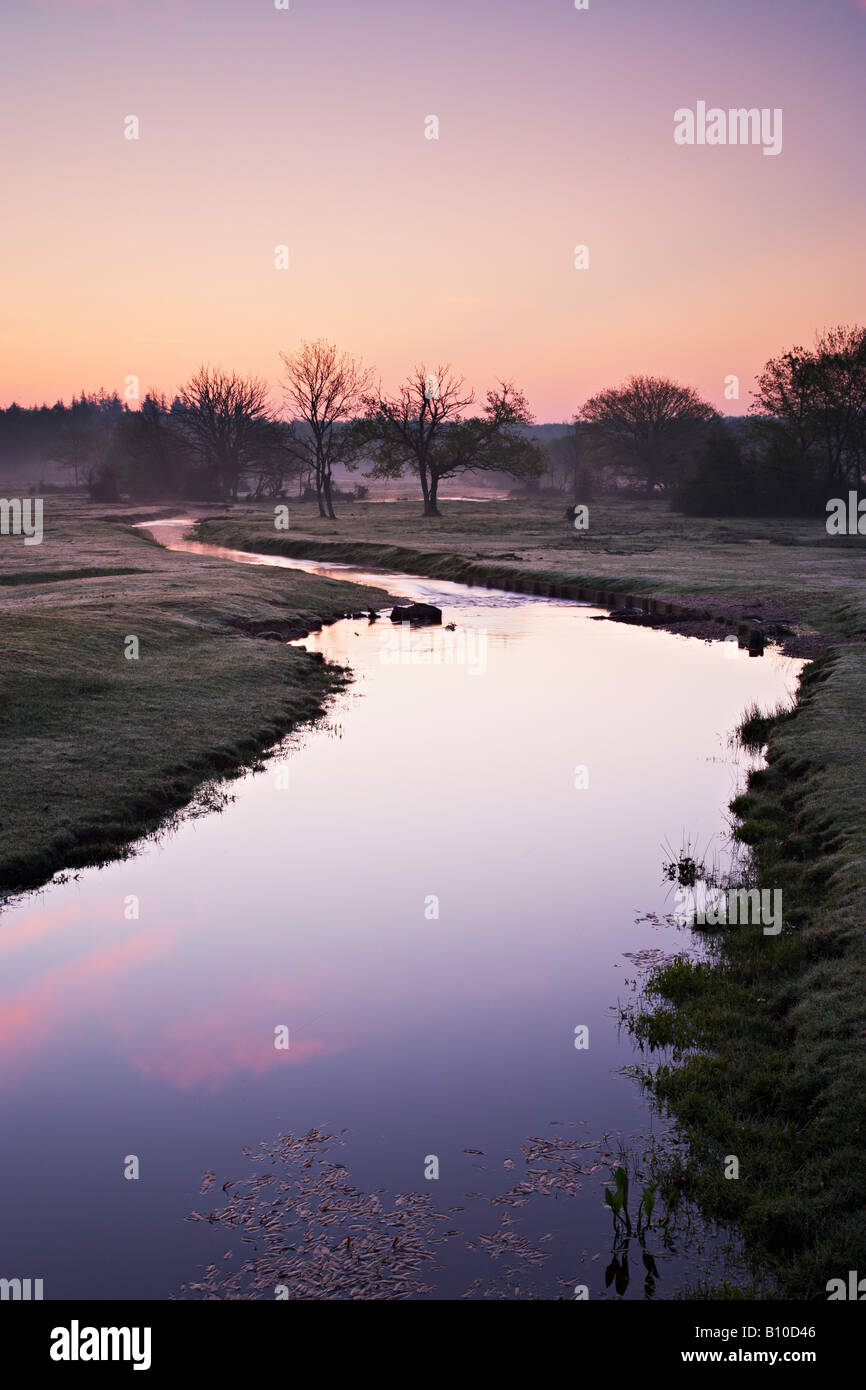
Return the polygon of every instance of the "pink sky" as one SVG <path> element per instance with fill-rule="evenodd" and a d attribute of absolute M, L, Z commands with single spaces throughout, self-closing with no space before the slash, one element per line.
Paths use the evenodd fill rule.
<path fill-rule="evenodd" d="M 833 323 L 866 320 L 862 257 L 864 214 L 863 70 L 866 6 L 850 0 L 595 0 L 582 12 L 569 0 L 293 0 L 287 13 L 264 0 L 24 0 L 1 19 L 4 207 L 1 402 L 39 403 L 101 386 L 121 392 L 127 375 L 170 391 L 205 359 L 278 381 L 278 353 L 309 337 L 327 336 L 375 366 L 390 387 L 417 361 L 451 361 L 480 392 L 503 375 L 525 388 L 539 420 L 564 419 L 592 392 L 636 370 L 672 374 L 693 384 L 726 411 L 746 410 L 753 375 L 767 357 Z M 711 106 L 783 109 L 783 150 L 776 158 L 755 147 L 679 147 L 673 142 L 674 111 L 702 100 Z M 728 374 L 741 378 L 740 406 L 722 396 Z M 573 269 L 575 245 L 589 245 L 590 269 Z M 127 115 L 140 118 L 140 140 L 123 138 Z M 290 269 L 274 269 L 274 248 L 289 246 Z M 428 115 L 439 118 L 439 140 L 424 139 Z"/>

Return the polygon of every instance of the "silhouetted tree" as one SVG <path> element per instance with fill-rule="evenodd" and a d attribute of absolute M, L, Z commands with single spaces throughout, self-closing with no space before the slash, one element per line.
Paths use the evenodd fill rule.
<path fill-rule="evenodd" d="M 142 400 L 140 411 L 127 411 L 116 423 L 109 452 L 109 459 L 123 484 L 134 497 L 153 499 L 186 497 L 191 458 L 191 448 L 177 418 L 171 414 L 166 397 L 152 389 Z"/>
<path fill-rule="evenodd" d="M 246 378 L 219 368 L 202 366 L 178 393 L 178 404 L 172 412 L 184 431 L 205 474 L 213 477 L 218 495 L 225 500 L 236 500 L 241 480 L 245 473 L 254 466 L 259 450 L 273 439 L 274 416 L 269 406 L 266 384 L 258 378 Z"/>
<path fill-rule="evenodd" d="M 437 446 L 447 424 L 462 421 L 464 409 L 475 401 L 474 394 L 446 363 L 430 373 L 424 365 L 417 366 L 395 395 L 390 396 L 380 391 L 366 394 L 364 401 L 365 418 L 362 430 L 372 448 L 375 462 L 373 477 L 400 477 L 407 464 L 417 473 L 422 489 L 425 516 L 438 516 L 435 459 Z"/>
<path fill-rule="evenodd" d="M 574 504 L 585 504 L 592 499 L 594 475 L 597 471 L 599 448 L 593 448 L 585 426 L 575 419 L 567 433 L 548 440 L 544 447 L 548 471 L 553 482 Z"/>
<path fill-rule="evenodd" d="M 540 446 L 525 435 L 525 427 L 532 424 L 534 419 L 525 396 L 511 382 L 499 382 L 497 388 L 486 392 L 482 415 L 447 422 L 429 458 L 431 507 L 436 515 L 439 485 L 444 479 L 468 472 L 504 473 L 533 487 L 544 473 L 544 459 Z"/>
<path fill-rule="evenodd" d="M 523 432 L 533 419 L 524 395 L 509 382 L 500 382 L 497 389 L 487 392 L 483 414 L 466 418 L 463 413 L 476 397 L 446 363 L 430 373 L 424 365 L 418 366 L 394 396 L 379 392 L 365 396 L 365 418 L 356 427 L 370 449 L 374 462 L 372 477 L 400 477 L 407 465 L 418 475 L 422 491 L 425 516 L 438 516 L 438 493 L 441 480 L 469 471 L 500 472 L 527 479 L 538 478 L 545 468 L 539 447 Z"/>
<path fill-rule="evenodd" d="M 707 424 L 718 417 L 718 412 L 692 389 L 666 378 L 633 375 L 621 387 L 604 390 L 585 402 L 578 416 L 587 426 L 590 434 L 616 450 L 623 467 L 635 474 L 644 484 L 648 495 L 675 482 L 683 475 L 688 457 L 705 437 Z"/>
<path fill-rule="evenodd" d="M 823 331 L 812 350 L 798 346 L 767 362 L 758 378 L 751 411 L 758 438 L 778 454 L 788 451 L 794 473 L 812 473 L 817 486 L 829 493 L 860 485 L 866 461 L 866 328 L 841 326 Z"/>
<path fill-rule="evenodd" d="M 299 439 L 294 423 L 275 421 L 269 435 L 263 439 L 254 464 L 250 470 L 250 482 L 254 498 L 281 496 L 294 479 L 300 482 L 307 473 L 309 465 L 308 450 L 304 442 Z"/>
<path fill-rule="evenodd" d="M 71 423 L 62 430 L 54 443 L 48 446 L 45 452 L 46 459 L 57 463 L 61 466 L 72 470 L 75 488 L 79 486 L 80 476 L 93 454 L 96 446 L 96 436 L 93 427 L 89 425 Z"/>
<path fill-rule="evenodd" d="M 353 465 L 362 442 L 349 424 L 370 385 L 371 372 L 349 355 L 323 339 L 310 342 L 303 342 L 295 353 L 281 353 L 286 379 L 283 391 L 292 415 L 306 426 L 305 435 L 296 437 L 298 448 L 307 450 L 308 464 L 313 473 L 320 516 L 335 519 L 332 490 L 332 471 L 335 464 Z"/>

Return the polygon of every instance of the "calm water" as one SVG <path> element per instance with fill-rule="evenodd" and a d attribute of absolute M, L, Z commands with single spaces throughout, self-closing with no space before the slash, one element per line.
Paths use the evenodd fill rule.
<path fill-rule="evenodd" d="M 677 850 L 686 836 L 724 857 L 726 806 L 743 774 L 726 743 L 746 703 L 774 704 L 793 688 L 799 664 L 777 657 L 727 659 L 723 647 L 594 620 L 591 608 L 400 576 L 363 575 L 391 591 L 440 603 L 455 633 L 426 630 L 403 648 L 390 623 L 340 622 L 303 644 L 351 667 L 356 679 L 318 727 L 300 731 L 264 769 L 231 784 L 227 808 L 184 823 L 128 859 L 11 903 L 0 917 L 2 1066 L 3 1276 L 44 1278 L 46 1298 L 168 1298 L 213 1259 L 232 1269 L 254 1248 L 186 1215 L 226 1203 L 221 1183 L 256 1172 L 242 1153 L 287 1132 L 346 1131 L 335 1154 L 362 1195 L 376 1191 L 387 1212 L 396 1193 L 424 1193 L 447 1220 L 426 1297 L 457 1297 L 474 1285 L 548 1297 L 579 1281 L 601 1296 L 610 1252 L 610 1217 L 601 1204 L 607 1168 L 581 1177 L 581 1188 L 536 1179 L 523 1205 L 492 1201 L 525 1178 L 527 1137 L 585 1143 L 664 1131 L 635 1082 L 619 1070 L 636 1058 L 614 1012 L 636 972 L 626 952 L 683 949 L 689 934 L 635 918 L 674 910 L 661 873 L 664 843 Z M 661 1298 L 699 1271 L 700 1258 L 683 1243 L 671 1253 L 655 1245 Z M 349 567 L 266 559 L 185 544 L 201 553 L 351 576 Z M 488 1254 L 505 1212 L 507 1238 L 526 1277 Z M 153 532 L 175 546 L 184 528 L 162 524 Z M 593 1149 L 556 1151 L 591 1167 Z M 140 1179 L 124 1179 L 126 1156 L 140 1159 Z M 576 1026 L 589 1026 L 589 1049 L 574 1048 Z M 198 1195 L 204 1172 L 216 1174 L 213 1193 Z M 280 1025 L 289 1029 L 288 1050 L 273 1045 Z M 137 921 L 124 916 L 131 894 L 140 901 Z M 439 1179 L 424 1179 L 431 1157 L 438 1159 Z"/>

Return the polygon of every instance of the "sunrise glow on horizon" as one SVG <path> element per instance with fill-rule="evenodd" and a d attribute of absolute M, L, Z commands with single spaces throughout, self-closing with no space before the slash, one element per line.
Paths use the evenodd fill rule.
<path fill-rule="evenodd" d="M 525 391 L 538 420 L 566 420 L 594 392 L 639 371 L 687 381 L 727 414 L 745 413 L 755 375 L 765 360 L 829 325 L 866 319 L 862 265 L 864 193 L 860 57 L 866 9 L 858 0 L 716 0 L 697 6 L 687 0 L 595 0 L 579 11 L 571 1 L 423 0 L 292 0 L 287 11 L 266 0 L 29 0 L 2 16 L 4 205 L 1 405 L 51 402 L 101 387 L 122 394 L 127 377 L 170 393 L 203 361 L 266 377 L 279 403 L 280 352 L 322 336 L 364 359 L 392 389 L 415 363 L 451 362 L 481 396 L 497 377 L 512 379 Z M 676 144 L 674 112 L 699 105 L 783 112 L 781 149 L 769 159 L 758 145 Z M 741 381 L 739 402 L 724 398 L 724 382 L 733 374 Z M 588 268 L 575 268 L 575 247 L 588 247 Z M 288 247 L 288 269 L 274 265 L 279 246 Z M 125 122 L 134 114 L 139 138 L 126 139 Z"/>

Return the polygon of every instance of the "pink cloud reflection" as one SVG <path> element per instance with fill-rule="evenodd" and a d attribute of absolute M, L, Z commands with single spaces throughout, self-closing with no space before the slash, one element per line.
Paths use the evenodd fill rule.
<path fill-rule="evenodd" d="M 334 1054 L 343 1050 L 339 1044 L 318 1039 L 292 1041 L 288 1050 L 276 1050 L 272 1036 L 252 1037 L 248 1031 L 239 1036 L 228 1035 L 225 1014 L 216 1012 L 201 1015 L 167 1031 L 145 1055 L 138 1054 L 131 1057 L 131 1064 L 142 1076 L 170 1084 L 183 1091 L 202 1086 L 213 1092 L 234 1081 L 240 1072 L 261 1076 L 271 1068 L 302 1065 L 314 1058 Z"/>

